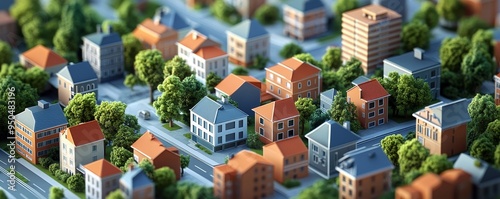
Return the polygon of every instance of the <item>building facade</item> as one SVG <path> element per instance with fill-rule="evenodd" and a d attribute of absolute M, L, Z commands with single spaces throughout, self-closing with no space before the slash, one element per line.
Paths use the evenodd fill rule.
<path fill-rule="evenodd" d="M 224 0 L 227 4 L 232 6 L 235 7 L 238 12 L 243 18 L 247 19 L 253 17 L 253 16 L 255 12 L 258 8 L 266 3 L 266 0 Z"/>
<path fill-rule="evenodd" d="M 462 5 L 465 10 L 465 14 L 471 16 L 471 15 L 476 16 L 478 17 L 491 26 L 496 26 L 496 22 L 498 6 L 498 0 L 461 0 Z"/>
<path fill-rule="evenodd" d="M 134 199 L 138 198 L 145 199 L 155 199 L 155 184 L 146 174 L 141 168 L 130 166 L 129 170 L 125 173 L 123 175 L 120 179 L 119 184 L 120 182 L 120 189 L 125 199 Z"/>
<path fill-rule="evenodd" d="M 191 27 L 187 21 L 174 10 L 170 9 L 170 8 L 165 6 L 165 7 L 158 8 L 158 9 L 154 16 L 153 21 L 159 20 L 159 22 L 168 28 L 173 29 L 177 32 L 178 37 L 177 40 L 183 39 L 192 28 Z M 176 50 L 175 55 L 177 52 Z"/>
<path fill-rule="evenodd" d="M 94 93 L 97 99 L 98 93 L 98 79 L 94 71 L 89 63 L 85 61 L 75 64 L 70 64 L 66 66 L 57 73 L 58 81 L 58 93 L 59 103 L 64 107 L 68 105 L 70 100 L 78 93 L 85 94 L 90 93 Z"/>
<path fill-rule="evenodd" d="M 401 15 L 387 8 L 377 5 L 370 5 L 343 13 L 342 18 L 342 59 L 345 61 L 349 60 L 353 57 L 361 61 L 363 70 L 367 74 L 373 73 L 376 68 L 381 66 L 383 62 L 383 59 L 387 58 L 396 53 L 400 46 L 400 37 L 402 20 Z"/>
<path fill-rule="evenodd" d="M 9 14 L 7 11 L 0 11 L 0 40 L 4 41 L 13 46 L 17 43 L 18 39 L 17 27 L 16 22 Z"/>
<path fill-rule="evenodd" d="M 388 93 L 376 79 L 373 79 L 356 85 L 347 91 L 347 101 L 352 103 L 356 106 L 357 112 L 357 117 L 360 122 L 361 126 L 366 129 L 371 128 L 382 125 L 388 122 L 388 102 L 390 94 Z"/>
<path fill-rule="evenodd" d="M 333 88 L 328 90 L 320 93 L 320 108 L 324 113 L 328 113 L 330 110 L 333 103 L 334 98 L 337 93 L 337 90 Z"/>
<path fill-rule="evenodd" d="M 455 162 L 453 167 L 456 169 L 460 169 L 466 172 L 472 176 L 472 197 L 469 198 L 480 199 L 491 199 L 497 198 L 500 194 L 500 189 L 497 188 L 500 186 L 500 170 L 491 165 L 484 161 L 470 156 L 464 153 L 462 153 Z"/>
<path fill-rule="evenodd" d="M 213 151 L 217 151 L 238 146 L 246 143 L 247 135 L 247 114 L 230 104 L 227 98 L 222 98 L 222 102 L 215 101 L 206 96 L 196 104 L 190 111 L 190 119 L 191 139 L 196 142 Z"/>
<path fill-rule="evenodd" d="M 60 133 L 59 139 L 60 149 L 60 167 L 63 171 L 72 175 L 77 174 L 77 172 L 84 173 L 83 165 L 99 160 L 104 158 L 104 153 L 105 149 L 104 142 L 104 135 L 97 121 L 94 120 L 89 122 L 79 124 L 68 128 L 64 131 Z"/>
<path fill-rule="evenodd" d="M 286 180 L 303 178 L 308 176 L 308 152 L 307 148 L 299 136 L 295 136 L 288 139 L 277 141 L 263 146 L 263 157 L 274 165 L 274 178 L 277 182 L 282 183 L 286 181 Z"/>
<path fill-rule="evenodd" d="M 97 32 L 83 37 L 82 56 L 83 61 L 88 61 L 97 75 L 99 82 L 103 82 L 113 80 L 118 78 L 123 77 L 124 71 L 124 65 L 123 44 L 120 35 L 112 30 L 111 26 L 108 26 L 108 33 L 103 33 L 100 26 L 97 27 Z"/>
<path fill-rule="evenodd" d="M 226 78 L 221 81 L 215 88 L 215 95 L 219 98 L 226 96 L 233 100 L 237 103 L 239 109 L 250 115 L 255 114 L 252 110 L 253 108 L 258 107 L 261 103 L 261 89 L 262 83 L 257 79 L 251 76 L 243 76 L 239 75 L 229 74 Z"/>
<path fill-rule="evenodd" d="M 495 103 L 497 106 L 500 105 L 500 73 L 494 76 L 495 88 L 495 93 L 494 100 L 495 98 Z"/>
<path fill-rule="evenodd" d="M 29 69 L 35 66 L 40 68 L 46 72 L 52 77 L 58 72 L 65 66 L 67 65 L 68 61 L 50 49 L 42 45 L 38 45 L 34 47 L 19 55 L 19 60 L 22 65 L 27 69 Z"/>
<path fill-rule="evenodd" d="M 290 138 L 299 135 L 299 127 L 300 115 L 296 107 L 292 98 L 287 98 L 282 100 L 278 100 L 252 109 L 255 113 L 255 133 L 260 134 L 259 138 L 264 144 L 268 144 L 277 141 Z"/>
<path fill-rule="evenodd" d="M 445 154 L 449 157 L 459 154 L 467 150 L 467 145 L 466 141 L 467 135 L 467 124 L 471 119 L 467 110 L 470 101 L 466 99 L 462 99 L 447 103 L 441 102 L 428 106 L 412 115 L 416 118 L 416 137 L 421 144 L 429 150 L 431 154 Z"/>
<path fill-rule="evenodd" d="M 138 39 L 141 43 L 144 49 L 154 49 L 160 51 L 164 60 L 168 60 L 174 57 L 177 53 L 177 49 L 176 42 L 178 38 L 178 34 L 175 30 L 164 25 L 160 23 L 160 19 L 152 20 L 148 18 L 144 20 L 141 24 L 139 24 L 133 32 L 134 37 Z"/>
<path fill-rule="evenodd" d="M 229 61 L 237 65 L 241 65 L 246 67 L 250 66 L 254 64 L 254 60 L 259 56 L 264 59 L 269 58 L 269 52 L 270 36 L 266 29 L 256 20 L 248 19 L 232 27 L 226 31 L 227 39 L 227 49 L 229 57 Z"/>
<path fill-rule="evenodd" d="M 119 188 L 119 180 L 122 175 L 122 171 L 117 167 L 104 159 L 101 159 L 85 165 L 84 164 L 85 182 L 85 194 L 87 199 L 105 199 L 108 194 L 113 191 Z"/>
<path fill-rule="evenodd" d="M 57 104 L 50 104 L 43 100 L 39 100 L 37 106 L 28 107 L 22 112 L 15 116 L 15 128 L 16 152 L 22 157 L 33 164 L 37 164 L 40 157 L 45 157 L 48 153 L 49 149 L 59 146 L 59 133 L 66 129 L 68 122 L 61 107 Z"/>
<path fill-rule="evenodd" d="M 319 35 L 327 31 L 327 22 L 326 9 L 324 5 L 321 0 L 295 0 L 286 3 L 288 4 L 283 5 L 283 20 L 285 23 L 284 34 L 288 36 L 302 41 L 309 38 Z"/>
<path fill-rule="evenodd" d="M 389 78 L 389 73 L 395 72 L 401 75 L 410 75 L 417 79 L 418 78 L 423 79 L 429 86 L 433 97 L 436 98 L 440 95 L 440 85 L 441 65 L 439 61 L 425 56 L 424 51 L 419 48 L 415 48 L 413 52 L 409 52 L 401 55 L 388 58 L 384 60 L 384 78 Z"/>
<path fill-rule="evenodd" d="M 266 69 L 266 87 L 267 93 L 271 94 L 277 99 L 282 99 L 291 98 L 295 101 L 302 97 L 317 99 L 321 91 L 321 86 L 322 82 L 321 75 L 321 69 L 306 62 L 304 62 L 296 58 L 289 58 L 276 65 Z"/>

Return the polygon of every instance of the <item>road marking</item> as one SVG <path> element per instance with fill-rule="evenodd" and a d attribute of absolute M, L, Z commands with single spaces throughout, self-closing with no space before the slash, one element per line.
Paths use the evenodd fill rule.
<path fill-rule="evenodd" d="M 380 143 L 377 143 L 372 146 L 380 146 Z"/>
<path fill-rule="evenodd" d="M 2 180 L 0 180 L 0 181 L 3 185 L 4 181 Z"/>
<path fill-rule="evenodd" d="M 45 193 L 47 191 L 44 190 L 34 183 L 33 184 L 33 185 Z"/>
<path fill-rule="evenodd" d="M 5 165 L 7 165 L 4 161 L 0 160 L 0 162 L 4 164 Z"/>
<path fill-rule="evenodd" d="M 202 171 L 206 173 L 207 172 L 196 165 L 195 166 L 195 167 Z"/>
<path fill-rule="evenodd" d="M 21 196 L 26 199 L 29 199 L 22 193 L 20 193 L 20 197 Z"/>
<path fill-rule="evenodd" d="M 213 177 L 212 173 L 210 176 L 213 178 Z"/>

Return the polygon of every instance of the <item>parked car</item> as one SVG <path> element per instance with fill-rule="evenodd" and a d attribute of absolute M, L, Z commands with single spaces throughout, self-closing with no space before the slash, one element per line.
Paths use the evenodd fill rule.
<path fill-rule="evenodd" d="M 151 115 L 149 111 L 145 110 L 141 110 L 140 112 L 139 110 L 138 116 L 143 119 L 148 120 L 150 119 Z"/>

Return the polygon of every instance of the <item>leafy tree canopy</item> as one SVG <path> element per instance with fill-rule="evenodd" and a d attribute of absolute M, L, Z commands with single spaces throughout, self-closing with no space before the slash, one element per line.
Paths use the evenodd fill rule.
<path fill-rule="evenodd" d="M 295 56 L 295 55 L 303 53 L 305 51 L 300 46 L 292 42 L 291 42 L 282 47 L 282 48 L 279 53 L 281 57 L 285 59 Z"/>
<path fill-rule="evenodd" d="M 403 27 L 402 34 L 402 38 L 403 50 L 406 51 L 410 51 L 417 47 L 425 49 L 428 48 L 431 36 L 431 34 L 430 30 L 427 25 L 419 21 L 413 21 Z"/>

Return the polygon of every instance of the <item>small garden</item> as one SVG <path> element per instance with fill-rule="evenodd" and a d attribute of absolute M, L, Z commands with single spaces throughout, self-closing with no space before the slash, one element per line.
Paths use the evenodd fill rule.
<path fill-rule="evenodd" d="M 169 123 L 166 123 L 162 125 L 164 128 L 170 131 L 174 131 L 180 129 L 182 128 L 178 125 L 174 123 L 173 122 L 172 128 Z"/>
<path fill-rule="evenodd" d="M 85 183 L 84 178 L 81 174 L 71 175 L 61 170 L 59 163 L 54 163 L 53 159 L 47 158 L 39 158 L 39 164 L 35 165 L 34 166 L 58 182 L 78 196 L 79 198 L 84 199 L 85 197 Z"/>
<path fill-rule="evenodd" d="M 288 179 L 286 180 L 281 184 L 288 189 L 289 189 L 300 186 L 301 184 L 302 183 L 298 180 L 294 179 Z"/>
<path fill-rule="evenodd" d="M 212 151 L 201 145 L 197 143 L 197 144 L 194 145 L 199 148 L 201 150 L 210 155 L 212 155 Z"/>

